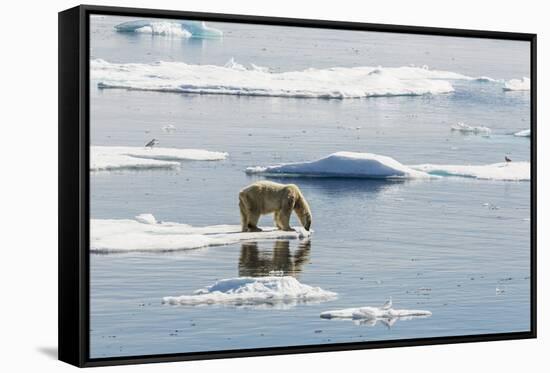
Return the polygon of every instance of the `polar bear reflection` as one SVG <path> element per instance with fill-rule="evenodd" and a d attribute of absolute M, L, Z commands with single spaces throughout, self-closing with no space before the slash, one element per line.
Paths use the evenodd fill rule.
<path fill-rule="evenodd" d="M 311 241 L 307 240 L 300 242 L 298 247 L 293 255 L 290 249 L 290 240 L 278 240 L 274 242 L 273 250 L 265 249 L 260 249 L 257 242 L 247 242 L 242 244 L 239 261 L 239 277 L 259 277 L 279 272 L 283 275 L 296 276 L 302 271 L 302 267 L 309 262 L 309 258 L 311 246 Z"/>

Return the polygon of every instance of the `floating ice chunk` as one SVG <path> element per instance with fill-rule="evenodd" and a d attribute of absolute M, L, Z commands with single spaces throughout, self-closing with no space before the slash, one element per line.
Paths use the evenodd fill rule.
<path fill-rule="evenodd" d="M 402 164 L 390 157 L 368 153 L 344 152 L 337 152 L 316 161 L 289 163 L 264 167 L 258 166 L 245 168 L 246 174 L 260 174 L 269 176 L 310 177 L 374 178 L 381 179 L 411 179 L 434 178 L 445 176 L 457 176 L 491 180 L 514 181 L 530 181 L 530 162 L 517 162 L 499 163 L 484 165 L 448 165 L 426 164 L 407 166 Z"/>
<path fill-rule="evenodd" d="M 383 307 L 374 307 L 368 306 L 356 308 L 350 308 L 338 310 L 325 311 L 320 314 L 321 318 L 331 319 L 335 318 L 340 319 L 365 320 L 376 320 L 383 319 L 387 320 L 396 319 L 406 319 L 418 317 L 428 317 L 432 315 L 431 311 L 419 310 L 395 309 L 392 306 L 391 301 L 388 301 Z"/>
<path fill-rule="evenodd" d="M 181 21 L 182 27 L 187 30 L 192 34 L 192 37 L 199 38 L 219 38 L 223 36 L 223 32 L 221 30 L 217 29 L 207 26 L 204 21 Z"/>
<path fill-rule="evenodd" d="M 337 294 L 320 288 L 303 284 L 293 277 L 289 276 L 269 276 L 265 277 L 241 277 L 221 280 L 206 288 L 197 290 L 189 295 L 163 297 L 163 303 L 193 306 L 208 304 L 219 304 L 250 307 L 266 305 L 276 307 L 280 304 L 288 306 L 293 306 L 299 303 L 306 303 L 310 302 L 317 303 L 335 299 Z"/>
<path fill-rule="evenodd" d="M 512 79 L 505 82 L 503 90 L 506 91 L 526 91 L 530 90 L 530 79 L 526 77 L 525 77 L 521 79 Z"/>
<path fill-rule="evenodd" d="M 189 38 L 193 35 L 190 32 L 182 28 L 181 24 L 169 22 L 151 22 L 149 24 L 134 30 L 135 32 L 140 33 L 158 35 L 171 36 Z"/>
<path fill-rule="evenodd" d="M 446 165 L 426 164 L 411 166 L 413 168 L 433 175 L 444 176 L 455 176 L 466 177 L 489 180 L 514 181 L 530 181 L 530 162 L 510 162 L 508 163 L 499 163 L 483 165 Z"/>
<path fill-rule="evenodd" d="M 530 129 L 527 129 L 519 131 L 515 133 L 514 132 L 514 136 L 519 137 L 529 137 L 531 136 L 531 132 Z"/>
<path fill-rule="evenodd" d="M 148 213 L 144 213 L 136 216 L 135 219 L 137 221 L 144 224 L 157 224 L 157 220 L 156 219 L 153 215 Z"/>
<path fill-rule="evenodd" d="M 283 164 L 279 165 L 264 167 L 250 167 L 245 170 L 248 174 L 284 175 L 291 176 L 323 177 L 378 178 L 427 178 L 431 177 L 427 173 L 415 170 L 402 164 L 390 157 L 369 153 L 347 152 L 337 152 L 315 161 Z"/>
<path fill-rule="evenodd" d="M 125 22 L 115 26 L 115 29 L 119 32 L 131 32 L 152 34 L 157 35 L 172 36 L 188 38 L 192 37 L 197 38 L 218 38 L 223 36 L 223 32 L 214 28 L 208 27 L 205 22 L 197 21 L 162 21 L 140 20 Z"/>
<path fill-rule="evenodd" d="M 491 133 L 491 129 L 487 127 L 483 126 L 471 126 L 466 124 L 462 122 L 458 122 L 458 123 L 452 126 L 451 125 L 451 130 L 454 131 L 458 131 L 462 133 L 487 134 L 486 135 Z"/>
<path fill-rule="evenodd" d="M 91 236 L 90 243 L 90 252 L 95 253 L 146 252 L 164 252 L 199 248 L 213 246 L 227 245 L 249 240 L 296 239 L 308 238 L 312 232 L 297 227 L 295 231 L 281 231 L 274 228 L 266 228 L 261 232 L 250 232 L 242 233 L 240 225 L 220 225 L 201 227 L 196 227 L 184 224 L 169 222 L 158 222 L 152 214 L 141 214 L 134 219 L 90 219 Z"/>
<path fill-rule="evenodd" d="M 93 59 L 90 64 L 91 79 L 97 82 L 99 88 L 118 88 L 169 92 L 260 96 L 339 99 L 382 96 L 421 95 L 448 93 L 454 90 L 450 81 L 461 79 L 466 81 L 472 78 L 451 72 L 428 70 L 412 67 L 384 68 L 362 67 L 338 67 L 322 69 L 311 68 L 299 71 L 277 72 L 270 72 L 268 68 L 259 68 L 253 65 L 249 70 L 232 59 L 224 66 L 189 64 L 181 62 L 131 63 L 122 64 L 112 63 L 99 59 Z"/>
<path fill-rule="evenodd" d="M 246 67 L 236 62 L 234 58 L 232 57 L 224 66 L 224 68 L 230 69 L 238 71 L 247 71 Z"/>
<path fill-rule="evenodd" d="M 132 169 L 173 168 L 179 166 L 180 162 L 188 160 L 205 161 L 222 160 L 226 158 L 228 154 L 223 152 L 215 152 L 198 149 L 189 149 L 167 148 L 156 147 L 152 148 L 120 146 L 91 146 L 90 151 L 90 171 Z"/>
<path fill-rule="evenodd" d="M 169 124 L 162 127 L 162 129 L 163 131 L 167 132 L 171 132 L 176 131 L 176 127 L 173 124 Z"/>

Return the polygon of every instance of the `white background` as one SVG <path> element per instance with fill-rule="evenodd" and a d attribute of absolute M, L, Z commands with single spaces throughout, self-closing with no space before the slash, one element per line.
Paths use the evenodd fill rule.
<path fill-rule="evenodd" d="M 76 369 L 56 360 L 57 340 L 57 12 L 78 4 L 74 1 L 38 2 L 13 0 L 3 2 L 0 32 L 0 74 L 0 166 L 0 224 L 1 230 L 0 291 L 0 367 L 3 372 L 36 371 L 67 371 Z M 475 0 L 394 1 L 342 0 L 328 2 L 297 0 L 261 0 L 144 1 L 136 0 L 98 1 L 94 4 L 320 19 L 538 33 L 538 101 L 539 105 L 538 126 L 538 178 L 539 274 L 538 311 L 539 339 L 533 340 L 480 343 L 299 355 L 103 368 L 120 371 L 145 372 L 185 371 L 216 372 L 222 371 L 258 372 L 307 371 L 330 372 L 348 370 L 368 372 L 420 371 L 427 372 L 530 372 L 548 369 L 550 345 L 548 341 L 548 303 L 544 293 L 549 271 L 543 266 L 550 263 L 547 250 L 549 235 L 548 201 L 544 191 L 548 184 L 548 127 L 548 58 L 550 26 L 544 0 L 487 1 Z"/>

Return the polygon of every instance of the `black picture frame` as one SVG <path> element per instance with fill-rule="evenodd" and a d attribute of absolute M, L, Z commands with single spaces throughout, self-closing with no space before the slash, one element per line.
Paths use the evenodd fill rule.
<path fill-rule="evenodd" d="M 251 16 L 150 9 L 82 5 L 59 12 L 59 77 L 59 242 L 58 251 L 59 275 L 58 322 L 59 360 L 81 367 L 226 358 L 304 353 L 458 343 L 536 338 L 537 322 L 537 258 L 536 241 L 537 161 L 536 157 L 537 141 L 536 123 L 537 115 L 537 34 L 391 25 L 334 21 Z M 233 350 L 122 357 L 89 358 L 89 210 L 89 18 L 90 14 L 166 18 L 179 18 L 208 21 L 353 30 L 479 38 L 530 41 L 531 75 L 531 223 L 530 330 L 523 332 L 454 336 L 365 342 Z"/>

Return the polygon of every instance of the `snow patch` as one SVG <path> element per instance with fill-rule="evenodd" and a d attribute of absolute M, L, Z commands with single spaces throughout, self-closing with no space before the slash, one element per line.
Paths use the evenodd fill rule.
<path fill-rule="evenodd" d="M 224 160 L 228 154 L 223 152 L 216 152 L 198 149 L 189 149 L 167 148 L 155 147 L 151 148 L 141 147 L 117 146 L 90 146 L 90 171 L 133 169 L 174 168 L 179 166 L 180 162 L 189 160 L 202 161 Z"/>
<path fill-rule="evenodd" d="M 150 252 L 164 252 L 199 248 L 213 246 L 227 245 L 249 240 L 296 239 L 309 238 L 313 231 L 307 231 L 301 227 L 295 227 L 295 231 L 281 231 L 274 228 L 263 228 L 263 232 L 250 232 L 242 233 L 240 225 L 220 225 L 197 227 L 185 224 L 170 222 L 160 222 L 151 214 L 140 214 L 134 219 L 90 219 L 90 226 L 91 235 L 90 244 L 90 252 L 95 253 Z"/>
<path fill-rule="evenodd" d="M 299 71 L 277 72 L 270 72 L 269 68 L 252 65 L 249 69 L 232 59 L 224 66 L 187 64 L 182 62 L 131 63 L 122 64 L 109 62 L 99 59 L 95 59 L 90 62 L 91 79 L 97 82 L 99 88 L 116 88 L 185 93 L 261 96 L 339 99 L 384 96 L 420 95 L 448 93 L 454 91 L 451 81 L 473 79 L 457 73 L 413 67 L 384 68 L 380 67 L 338 67 L 322 69 L 311 68 Z"/>
<path fill-rule="evenodd" d="M 210 304 L 218 304 L 238 306 L 275 306 L 282 305 L 287 307 L 302 303 L 312 302 L 317 303 L 335 299 L 337 294 L 320 288 L 303 284 L 293 277 L 289 276 L 267 276 L 265 277 L 240 277 L 220 280 L 210 286 L 194 291 L 191 295 L 169 296 L 163 298 L 163 303 L 175 305 L 183 305 L 192 306 Z"/>
<path fill-rule="evenodd" d="M 306 162 L 290 163 L 265 167 L 249 167 L 244 171 L 249 174 L 257 174 L 318 177 L 347 177 L 387 179 L 388 178 L 404 178 L 408 179 L 417 178 L 427 178 L 431 177 L 427 173 L 413 169 L 402 164 L 390 157 L 370 153 L 344 152 L 337 152 L 315 161 Z"/>

